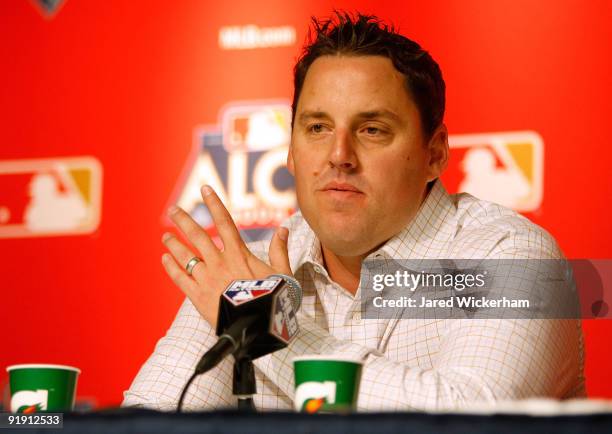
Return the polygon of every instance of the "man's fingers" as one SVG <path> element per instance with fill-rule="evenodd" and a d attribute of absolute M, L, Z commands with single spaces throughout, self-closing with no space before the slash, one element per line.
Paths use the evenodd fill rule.
<path fill-rule="evenodd" d="M 186 266 L 192 258 L 197 256 L 179 240 L 173 235 L 169 233 L 165 233 L 162 237 L 162 241 L 176 260 L 175 264 L 177 264 L 181 267 L 187 278 L 189 278 L 186 271 Z M 205 271 L 205 266 L 204 262 L 198 262 L 192 269 L 192 276 L 197 280 L 201 280 Z"/>
<path fill-rule="evenodd" d="M 289 260 L 287 247 L 288 229 L 284 227 L 279 227 L 272 238 L 269 249 L 269 257 L 271 266 L 281 273 L 290 275 L 292 274 Z"/>
<path fill-rule="evenodd" d="M 185 235 L 190 242 L 198 249 L 201 255 L 209 259 L 209 261 L 217 257 L 219 251 L 208 235 L 190 215 L 179 207 L 174 206 L 170 208 L 168 214 L 171 219 Z"/>
<path fill-rule="evenodd" d="M 162 257 L 162 263 L 167 273 L 173 282 L 191 299 L 197 292 L 197 283 L 187 275 L 184 269 L 179 266 L 171 255 L 166 252 Z"/>
<path fill-rule="evenodd" d="M 241 238 L 238 230 L 231 216 L 217 195 L 211 187 L 206 185 L 201 188 L 202 197 L 215 223 L 216 228 L 223 243 L 225 251 L 231 251 L 235 252 L 240 250 L 245 247 L 244 241 Z"/>

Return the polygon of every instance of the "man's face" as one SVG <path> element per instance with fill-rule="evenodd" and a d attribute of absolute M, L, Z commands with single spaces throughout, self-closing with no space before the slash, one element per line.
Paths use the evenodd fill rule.
<path fill-rule="evenodd" d="M 366 254 L 396 234 L 414 217 L 425 195 L 427 182 L 439 176 L 439 166 L 432 162 L 431 152 L 422 131 L 418 109 L 407 92 L 402 74 L 394 68 L 390 60 L 381 56 L 323 56 L 314 61 L 307 73 L 296 109 L 291 145 L 288 157 L 288 168 L 295 177 L 298 203 L 305 218 L 325 247 L 340 256 L 356 256 Z M 446 142 L 445 129 L 442 139 Z"/>

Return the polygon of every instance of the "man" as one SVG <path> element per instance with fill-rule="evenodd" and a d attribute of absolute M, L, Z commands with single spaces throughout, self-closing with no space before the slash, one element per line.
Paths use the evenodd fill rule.
<path fill-rule="evenodd" d="M 364 362 L 358 406 L 361 410 L 435 409 L 464 407 L 476 402 L 546 396 L 561 398 L 583 395 L 581 331 L 578 321 L 451 319 L 361 319 L 360 285 L 363 261 L 374 258 L 412 259 L 469 258 L 533 259 L 563 257 L 549 234 L 509 209 L 465 195 L 449 196 L 438 179 L 446 165 L 448 155 L 447 130 L 443 122 L 445 100 L 443 79 L 435 61 L 417 44 L 394 32 L 373 17 L 338 14 L 335 20 L 315 22 L 314 35 L 296 65 L 291 144 L 288 156 L 288 168 L 295 178 L 299 210 L 275 234 L 267 250 L 265 243 L 244 244 L 226 209 L 209 186 L 202 187 L 203 198 L 215 222 L 224 247 L 220 250 L 185 212 L 174 207 L 169 214 L 197 250 L 190 249 L 170 233 L 162 238 L 170 252 L 161 259 L 170 278 L 188 297 L 170 328 L 125 394 L 124 406 L 143 406 L 173 411 L 180 393 L 200 357 L 217 339 L 214 332 L 220 292 L 234 279 L 262 278 L 275 273 L 295 275 L 304 290 L 297 337 L 286 349 L 255 360 L 257 386 L 256 405 L 259 409 L 291 409 L 293 394 L 292 358 L 306 353 L 356 357 Z M 195 380 L 186 397 L 185 408 L 190 410 L 234 406 L 236 401 L 231 392 L 232 361 L 226 359 L 215 369 Z"/>

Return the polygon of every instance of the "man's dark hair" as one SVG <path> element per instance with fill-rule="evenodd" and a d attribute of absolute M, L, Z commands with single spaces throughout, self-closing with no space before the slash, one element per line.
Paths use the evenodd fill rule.
<path fill-rule="evenodd" d="M 292 127 L 294 122 L 297 105 L 308 69 L 317 58 L 328 55 L 362 56 L 375 55 L 388 57 L 396 69 L 404 75 L 407 89 L 419 111 L 423 130 L 426 138 L 430 138 L 438 126 L 442 123 L 445 109 L 445 84 L 439 67 L 432 57 L 415 42 L 399 34 L 393 26 L 388 26 L 375 16 L 358 14 L 354 16 L 346 12 L 336 12 L 334 17 L 323 21 L 312 17 L 313 27 L 309 32 L 307 42 L 294 68 L 294 93 L 292 105 Z"/>

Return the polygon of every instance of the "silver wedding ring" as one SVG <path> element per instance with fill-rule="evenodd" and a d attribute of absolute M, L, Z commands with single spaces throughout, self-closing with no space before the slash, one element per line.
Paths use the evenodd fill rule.
<path fill-rule="evenodd" d="M 196 264 L 202 261 L 203 260 L 197 257 L 192 257 L 188 262 L 185 268 L 188 275 L 191 276 L 192 276 L 192 272 Z"/>

